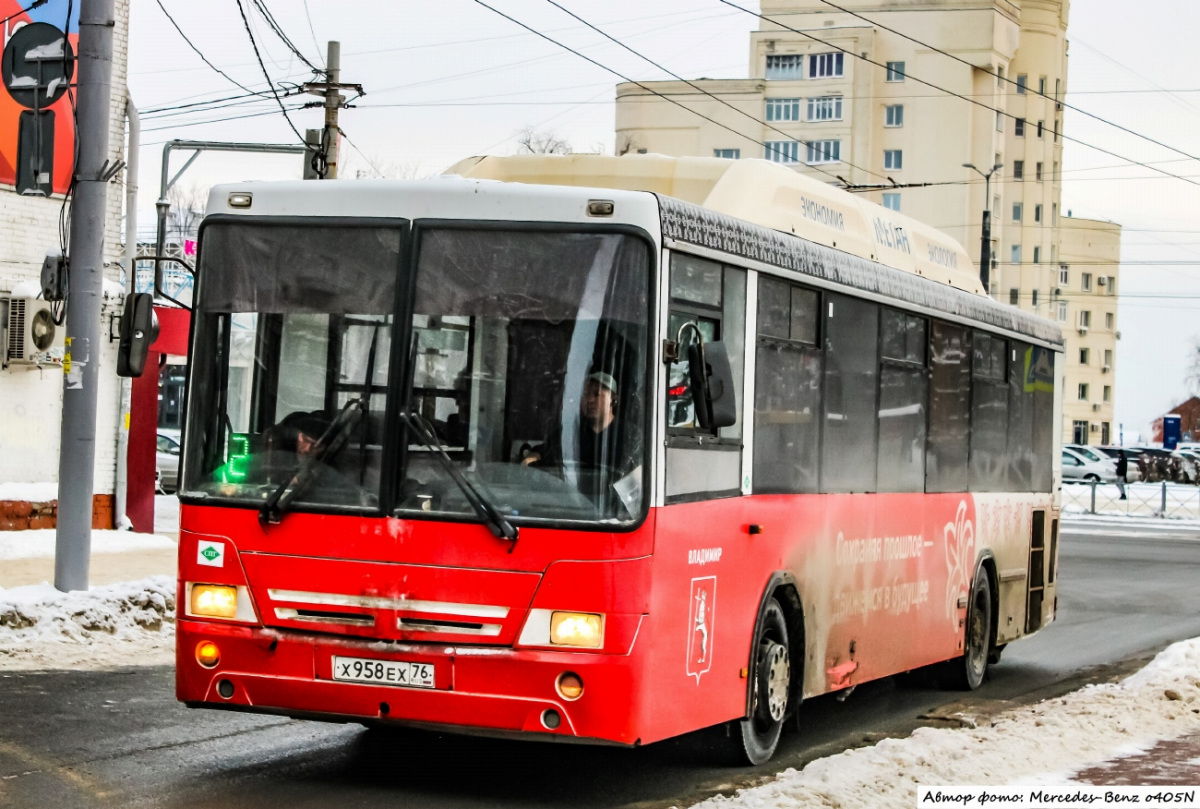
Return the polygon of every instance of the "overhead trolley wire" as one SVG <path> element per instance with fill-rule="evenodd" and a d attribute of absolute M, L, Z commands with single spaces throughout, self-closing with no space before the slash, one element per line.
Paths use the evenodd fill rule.
<path fill-rule="evenodd" d="M 318 67 L 310 61 L 288 37 L 265 4 L 265 0 L 251 0 L 252 5 L 256 8 L 272 30 L 290 51 L 315 73 L 325 73 L 324 69 Z"/>
<path fill-rule="evenodd" d="M 886 69 L 886 65 L 815 36 L 805 31 L 791 27 L 768 16 L 739 5 L 731 0 L 716 0 L 719 2 L 795 33 L 831 49 L 880 68 Z M 1200 181 L 1181 176 L 1155 167 L 1146 163 L 1129 158 L 1107 149 L 1060 132 L 1056 133 L 1063 138 L 1133 165 L 1137 165 L 1191 184 L 1200 186 Z M 906 78 L 1000 115 L 1015 120 L 1019 117 L 981 101 L 945 88 L 904 71 Z"/>
<path fill-rule="evenodd" d="M 901 37 L 921 47 L 926 48 L 962 64 L 979 70 L 999 80 L 1015 86 L 1019 86 L 1015 80 L 985 68 L 981 68 L 958 56 L 942 50 L 861 14 L 845 8 L 830 0 L 820 0 L 823 4 L 867 22 L 876 27 Z M 1077 107 L 1039 91 L 1032 91 L 1031 94 L 1039 96 L 1085 116 L 1193 160 L 1200 160 L 1200 158 L 1187 152 Z"/>
<path fill-rule="evenodd" d="M 50 0 L 35 0 L 30 5 L 17 11 L 0 21 L 0 25 L 4 25 L 15 18 L 46 4 Z"/>
<path fill-rule="evenodd" d="M 599 28 L 568 9 L 555 0 L 545 0 L 547 2 L 602 36 L 643 60 L 697 91 L 756 123 L 782 135 L 792 140 L 795 136 L 739 108 L 691 81 L 686 79 Z M 886 175 L 880 174 L 864 167 L 842 160 L 846 165 L 882 179 L 890 179 Z M 798 142 L 808 147 L 812 142 L 796 138 Z"/>

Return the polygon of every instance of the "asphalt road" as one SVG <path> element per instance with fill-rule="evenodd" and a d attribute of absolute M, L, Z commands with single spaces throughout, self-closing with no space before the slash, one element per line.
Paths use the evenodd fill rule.
<path fill-rule="evenodd" d="M 174 699 L 172 670 L 160 666 L 85 672 L 0 672 L 0 807 L 320 807 L 493 807 L 497 806 L 660 807 L 689 804 L 710 795 L 770 779 L 773 773 L 843 749 L 906 734 L 919 725 L 943 725 L 1051 696 L 1127 673 L 1169 642 L 1200 635 L 1200 531 L 1149 527 L 1130 535 L 1125 528 L 1091 523 L 1064 529 L 1060 558 L 1060 619 L 1039 636 L 1011 645 L 983 688 L 968 696 L 939 690 L 929 677 L 916 674 L 862 686 L 843 702 L 827 696 L 804 704 L 801 728 L 785 736 L 775 760 L 759 769 L 730 769 L 714 762 L 706 738 L 687 738 L 636 750 L 496 741 L 417 732 L 382 733 L 361 728 L 183 708 Z"/>

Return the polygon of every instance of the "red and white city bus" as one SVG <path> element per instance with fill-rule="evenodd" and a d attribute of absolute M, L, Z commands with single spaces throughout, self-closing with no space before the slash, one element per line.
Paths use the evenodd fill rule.
<path fill-rule="evenodd" d="M 182 475 L 176 694 L 190 706 L 492 734 L 637 745 L 724 724 L 731 754 L 757 764 L 773 754 L 783 724 L 804 699 L 934 663 L 961 686 L 975 688 L 1006 645 L 1055 618 L 1059 327 L 985 296 L 961 247 L 926 226 L 765 161 L 532 156 L 471 159 L 435 181 L 255 183 L 214 189 L 200 237 Z"/>

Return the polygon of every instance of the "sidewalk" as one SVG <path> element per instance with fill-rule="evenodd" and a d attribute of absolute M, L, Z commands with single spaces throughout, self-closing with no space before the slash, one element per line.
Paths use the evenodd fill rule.
<path fill-rule="evenodd" d="M 1175 786 L 1200 784 L 1200 732 L 1171 740 L 1161 741 L 1146 751 L 1125 757 L 1116 758 L 1075 773 L 1072 780 L 1079 783 L 1108 786 L 1124 785 L 1143 786 Z"/>

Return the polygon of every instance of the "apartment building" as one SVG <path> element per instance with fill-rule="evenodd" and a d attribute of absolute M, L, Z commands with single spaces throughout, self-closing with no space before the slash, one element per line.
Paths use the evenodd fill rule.
<path fill-rule="evenodd" d="M 843 12 L 822 0 L 761 0 L 763 21 L 750 37 L 748 79 L 624 83 L 617 86 L 616 129 L 618 153 L 639 152 L 738 159 L 766 158 L 828 182 L 853 188 L 878 203 L 936 227 L 963 244 L 972 257 L 981 257 L 984 207 L 991 213 L 989 291 L 994 297 L 1047 317 L 1058 318 L 1060 264 L 1066 263 L 1061 212 L 1063 98 L 1067 88 L 1067 26 L 1070 0 L 838 0 Z M 1087 421 L 1087 441 L 1097 443 L 1106 433 L 1090 425 L 1111 423 L 1111 400 L 1098 411 L 1067 397 L 1067 436 L 1074 436 L 1074 421 Z M 1087 331 L 1089 355 L 1112 358 L 1116 329 L 1107 332 Z M 1094 385 L 1086 366 L 1068 362 L 1064 390 Z M 1103 277 L 1118 278 L 1119 228 L 1109 227 L 1118 244 Z M 1068 356 L 1078 356 L 1083 335 L 1073 328 L 1066 333 Z M 1112 394 L 1113 364 L 1109 361 L 1106 384 Z"/>

